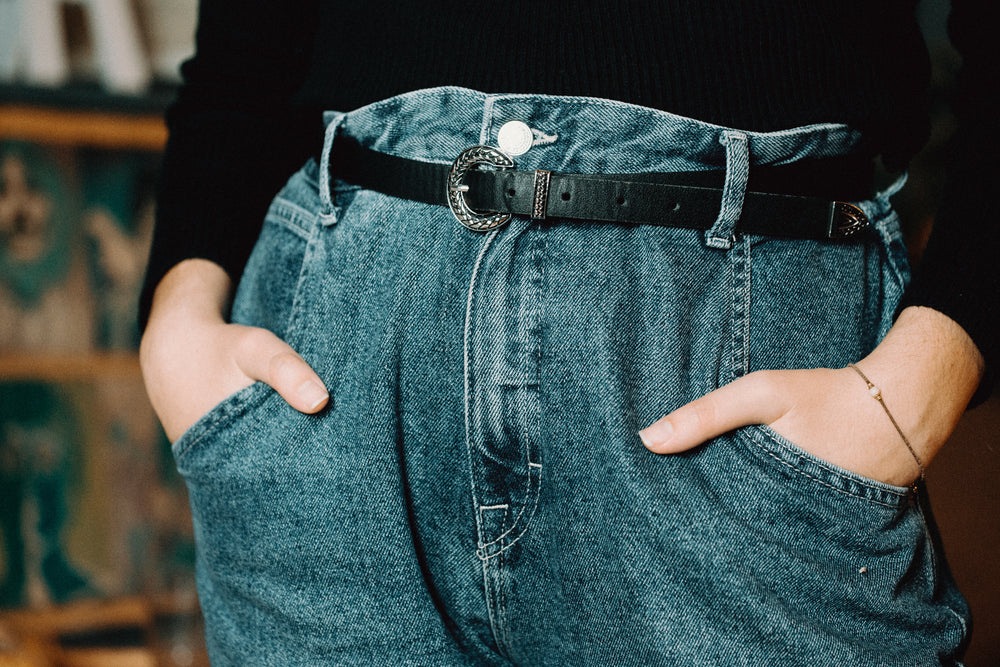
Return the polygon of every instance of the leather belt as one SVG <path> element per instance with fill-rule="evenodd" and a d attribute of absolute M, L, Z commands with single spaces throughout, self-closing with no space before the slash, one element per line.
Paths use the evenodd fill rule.
<path fill-rule="evenodd" d="M 462 152 L 452 165 L 412 160 L 367 149 L 351 137 L 340 136 L 334 143 L 330 163 L 332 177 L 395 197 L 450 207 L 462 224 L 480 232 L 500 227 L 513 215 L 538 219 L 559 218 L 582 221 L 650 225 L 708 230 L 714 224 L 721 205 L 723 171 L 596 175 L 514 170 L 512 158 L 489 146 L 475 146 Z M 796 163 L 792 165 L 752 169 L 737 233 L 826 240 L 857 239 L 871 226 L 867 216 L 854 204 L 822 195 L 830 180 L 853 200 L 870 197 L 873 169 L 872 161 L 857 156 Z"/>

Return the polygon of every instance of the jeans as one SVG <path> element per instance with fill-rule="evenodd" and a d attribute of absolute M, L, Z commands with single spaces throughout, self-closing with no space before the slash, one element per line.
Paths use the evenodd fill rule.
<path fill-rule="evenodd" d="M 312 160 L 275 197 L 233 303 L 233 321 L 268 328 L 288 341 L 315 368 L 331 391 L 332 405 L 318 415 L 299 414 L 261 382 L 228 398 L 174 443 L 174 457 L 189 487 L 198 547 L 197 574 L 210 654 L 217 665 L 958 665 L 970 617 L 939 550 L 924 496 L 829 465 L 762 425 L 741 428 L 684 454 L 657 457 L 642 446 L 636 431 L 682 404 L 757 368 L 842 367 L 868 353 L 886 332 L 909 274 L 897 220 L 885 192 L 859 204 L 876 229 L 864 242 L 838 243 L 733 234 L 748 168 L 852 152 L 861 136 L 843 125 L 823 124 L 770 133 L 743 132 L 632 105 L 597 99 L 487 94 L 453 87 L 412 92 L 346 114 L 330 114 L 327 147 L 338 132 L 380 151 L 445 164 L 474 143 L 496 144 L 497 129 L 509 119 L 532 127 L 534 145 L 516 160 L 518 168 L 593 173 L 727 169 L 726 185 L 713 231 L 515 218 L 502 230 L 481 234 L 461 228 L 447 208 L 398 199 L 333 179 Z"/>

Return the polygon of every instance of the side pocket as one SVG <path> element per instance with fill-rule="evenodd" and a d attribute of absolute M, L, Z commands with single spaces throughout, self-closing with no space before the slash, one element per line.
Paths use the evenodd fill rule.
<path fill-rule="evenodd" d="M 760 457 L 764 468 L 772 468 L 783 484 L 798 487 L 809 496 L 819 491 L 826 491 L 857 499 L 882 507 L 895 509 L 903 506 L 909 501 L 909 489 L 888 484 L 868 478 L 830 463 L 801 448 L 766 425 L 753 425 L 737 430 L 737 437 L 743 441 L 750 451 Z"/>
<path fill-rule="evenodd" d="M 905 279 L 905 262 L 898 267 L 888 238 L 846 243 L 769 238 L 756 240 L 750 247 L 747 280 L 743 287 L 749 296 L 743 322 L 746 340 L 747 360 L 746 371 L 780 369 L 841 368 L 867 355 L 882 338 Z M 851 496 L 880 505 L 896 508 L 905 497 L 906 490 L 872 480 L 822 460 L 762 424 L 739 430 L 737 439 L 765 467 L 771 467 L 774 479 L 783 481 L 803 492 Z M 871 211 L 880 233 L 891 228 L 891 221 Z"/>
<path fill-rule="evenodd" d="M 287 341 L 288 324 L 291 319 L 305 268 L 311 240 L 316 236 L 318 201 L 313 161 L 292 177 L 272 202 L 262 226 L 260 234 L 240 280 L 232 307 L 231 322 L 264 328 Z M 180 470 L 184 472 L 183 463 L 191 451 L 209 446 L 218 440 L 220 433 L 274 392 L 266 383 L 257 382 L 225 398 L 205 414 L 171 446 Z"/>
<path fill-rule="evenodd" d="M 184 474 L 187 454 L 201 443 L 211 442 L 220 431 L 258 404 L 273 390 L 263 382 L 257 382 L 234 393 L 215 406 L 194 424 L 170 446 L 180 472 Z"/>

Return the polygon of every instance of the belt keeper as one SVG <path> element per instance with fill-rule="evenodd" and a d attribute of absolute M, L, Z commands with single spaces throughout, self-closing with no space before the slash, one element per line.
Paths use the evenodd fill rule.
<path fill-rule="evenodd" d="M 547 217 L 547 208 L 550 189 L 551 171 L 538 169 L 534 171 L 534 190 L 532 212 L 532 219 L 542 220 Z"/>

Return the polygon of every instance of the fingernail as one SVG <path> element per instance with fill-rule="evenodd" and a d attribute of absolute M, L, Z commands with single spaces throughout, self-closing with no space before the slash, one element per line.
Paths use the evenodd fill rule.
<path fill-rule="evenodd" d="M 673 435 L 674 431 L 672 426 L 669 421 L 656 422 L 645 429 L 639 431 L 639 436 L 645 446 L 650 447 L 666 444 Z"/>
<path fill-rule="evenodd" d="M 313 410 L 322 403 L 329 398 L 329 394 L 323 385 L 314 380 L 308 380 L 298 387 L 298 395 L 308 406 L 308 410 Z"/>

